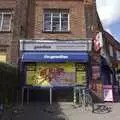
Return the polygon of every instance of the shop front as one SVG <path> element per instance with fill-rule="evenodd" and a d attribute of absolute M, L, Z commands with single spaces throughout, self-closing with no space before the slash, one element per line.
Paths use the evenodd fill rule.
<path fill-rule="evenodd" d="M 43 42 L 42 42 L 37 41 L 37 43 L 32 41 L 22 41 L 20 45 L 20 56 L 21 69 L 24 73 L 24 77 L 22 77 L 22 85 L 24 86 L 29 85 L 27 86 L 32 86 L 33 88 L 37 87 L 38 88 L 45 88 L 52 86 L 53 90 L 55 88 L 61 87 L 59 88 L 68 87 L 72 87 L 77 84 L 84 85 L 88 85 L 89 81 L 89 72 L 90 74 L 89 65 L 89 59 L 90 43 L 82 41 L 61 41 L 56 41 L 51 43 L 51 41 Z"/>
<path fill-rule="evenodd" d="M 86 69 L 88 58 L 88 54 L 82 53 L 77 53 L 73 54 L 70 52 L 71 53 L 66 52 L 52 53 L 51 52 L 45 53 L 44 52 L 36 55 L 32 56 L 33 52 L 30 56 L 31 56 L 31 59 L 30 59 L 28 54 L 25 54 L 23 57 L 23 62 L 25 63 L 26 75 L 26 79 L 25 83 L 29 85 L 36 86 L 51 86 L 49 85 L 56 86 L 70 86 L 76 84 L 74 83 L 79 83 L 83 84 L 86 83 L 87 70 Z M 36 56 L 40 56 L 42 58 L 40 58 Z M 32 62 L 31 60 L 32 58 Z M 28 62 L 25 62 L 26 61 Z"/>

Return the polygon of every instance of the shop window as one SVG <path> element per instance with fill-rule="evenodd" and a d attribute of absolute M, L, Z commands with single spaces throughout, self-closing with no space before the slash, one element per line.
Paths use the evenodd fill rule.
<path fill-rule="evenodd" d="M 87 69 L 87 65 L 85 64 L 76 63 L 76 83 L 82 85 L 87 85 L 87 75 L 86 71 Z"/>
<path fill-rule="evenodd" d="M 26 83 L 27 85 L 38 86 L 51 86 L 49 85 L 56 86 L 69 86 L 74 84 L 75 82 L 75 64 L 73 63 L 38 63 L 34 64 L 27 64 L 26 67 Z"/>
<path fill-rule="evenodd" d="M 5 62 L 6 64 L 6 59 L 7 57 L 6 53 L 2 52 L 0 54 L 0 62 Z"/>
<path fill-rule="evenodd" d="M 61 10 L 53 9 L 55 10 L 51 9 L 46 9 L 48 10 L 44 10 L 44 32 L 68 32 L 70 28 L 69 25 L 69 11 L 67 10 Z"/>
<path fill-rule="evenodd" d="M 8 11 L 0 11 L 0 31 L 4 31 L 2 32 L 6 31 L 10 31 L 11 29 L 11 23 L 12 17 L 12 13 Z"/>

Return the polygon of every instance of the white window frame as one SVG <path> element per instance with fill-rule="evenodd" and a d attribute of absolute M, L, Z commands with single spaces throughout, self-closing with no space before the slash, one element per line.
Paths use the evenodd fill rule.
<path fill-rule="evenodd" d="M 61 10 L 60 9 L 59 13 L 57 9 L 53 11 L 48 9 L 48 11 L 49 13 L 50 11 L 51 19 L 51 23 L 50 30 L 45 30 L 45 20 L 44 22 L 45 18 L 45 13 L 47 13 L 46 11 L 44 11 L 43 24 L 43 31 L 46 32 L 69 32 L 70 30 L 70 16 L 68 11 L 66 10 L 67 11 Z M 53 14 L 54 12 L 58 12 L 59 14 L 59 19 L 60 21 L 59 26 L 59 30 L 54 31 L 53 28 Z M 62 13 L 65 13 L 68 15 L 68 20 L 67 21 L 68 25 L 67 26 L 67 30 L 61 30 L 61 17 Z M 65 12 L 63 12 L 63 11 L 64 11 Z"/>
<path fill-rule="evenodd" d="M 10 31 L 11 30 L 11 26 L 12 16 L 12 12 L 0 12 L 1 16 L 0 27 L 0 32 L 3 31 L 3 32 L 6 31 Z M 4 19 L 4 15 L 10 15 L 9 24 L 9 28 L 5 30 L 3 30 L 3 25 Z"/>

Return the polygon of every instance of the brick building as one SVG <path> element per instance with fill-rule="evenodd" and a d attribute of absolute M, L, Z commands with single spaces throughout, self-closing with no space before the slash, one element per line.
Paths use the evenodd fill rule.
<path fill-rule="evenodd" d="M 26 19 L 26 14 L 27 10 L 26 4 L 27 6 L 27 0 L 0 0 L 0 61 L 5 62 L 12 63 L 16 64 L 18 61 L 18 49 L 19 47 L 18 42 L 21 37 L 25 37 Z"/>
<path fill-rule="evenodd" d="M 15 10 L 16 4 L 15 0 L 5 0 L 7 1 L 1 0 L 0 3 L 0 60 L 5 62 L 10 60 L 11 58 L 11 45 L 12 47 L 11 43 L 13 39 L 13 17 L 15 13 Z"/>
<path fill-rule="evenodd" d="M 33 83 L 29 74 L 30 71 L 29 68 L 31 65 L 35 67 L 33 75 L 37 70 L 38 72 L 38 68 L 42 70 L 41 67 L 46 70 L 44 72 L 44 77 L 42 76 L 41 80 L 46 81 L 46 79 L 50 79 L 48 80 L 52 82 L 52 84 L 63 85 L 74 85 L 72 84 L 76 82 L 74 81 L 81 82 L 82 84 L 87 83 L 90 76 L 90 68 L 89 54 L 91 51 L 91 43 L 92 37 L 97 25 L 95 4 L 92 0 L 86 1 L 88 0 L 30 0 L 26 2 L 27 9 L 27 13 L 26 26 L 25 37 L 21 38 L 20 49 L 20 54 L 19 56 L 22 63 L 23 67 L 22 69 L 26 70 L 25 73 L 26 77 L 24 78 L 26 83 L 39 86 L 40 84 L 37 84 L 37 82 Z M 58 70 L 58 67 L 63 70 L 65 74 L 58 79 L 58 74 L 55 79 L 50 76 L 57 73 L 54 71 Z M 49 84 L 49 82 L 44 82 L 42 85 Z M 58 82 L 53 81 L 56 79 Z M 76 76 L 77 78 L 74 77 Z M 72 80 L 67 80 L 70 79 Z"/>
<path fill-rule="evenodd" d="M 0 37 L 0 44 L 1 58 L 0 56 L 1 61 L 5 61 L 9 63 L 16 63 L 18 62 L 19 46 L 19 40 L 22 39 L 47 39 L 49 38 L 54 39 L 58 39 L 63 40 L 87 38 L 92 37 L 92 32 L 94 27 L 95 19 L 94 14 L 93 16 L 95 10 L 94 7 L 93 0 L 41 0 L 5 0 L 7 1 L 1 0 L 0 3 L 1 18 L 0 20 L 1 24 Z M 52 16 L 53 12 L 57 12 L 59 17 L 62 11 L 63 13 L 64 11 L 63 18 L 63 22 L 62 24 L 62 18 L 60 24 L 67 25 L 63 28 L 62 29 L 62 25 L 58 28 L 54 28 L 58 25 L 54 26 L 48 26 L 51 27 L 51 30 L 45 30 L 45 26 L 44 17 L 45 13 L 49 11 Z M 50 21 L 45 21 L 49 24 Z M 65 19 L 69 19 L 66 22 Z"/>
<path fill-rule="evenodd" d="M 95 4 L 93 4 L 92 0 L 43 0 L 35 0 L 29 3 L 28 20 L 28 38 L 32 38 L 37 39 L 41 38 L 46 39 L 50 38 L 57 39 L 69 39 L 73 38 L 77 39 L 90 37 L 92 36 L 92 32 L 90 35 L 91 29 L 95 24 Z M 54 13 L 58 13 L 60 15 L 61 12 L 65 12 L 68 18 L 68 20 L 66 24 L 68 24 L 69 25 L 65 27 L 68 27 L 67 30 L 53 30 L 51 27 L 51 30 L 45 30 L 45 26 L 43 25 L 47 24 L 43 21 L 45 20 L 44 15 L 48 13 L 49 13 L 52 15 Z M 60 28 L 55 28 L 58 29 L 62 29 Z M 93 16 L 94 13 L 94 18 Z M 50 21 L 45 21 L 48 22 Z M 65 19 L 64 17 L 63 19 Z M 65 24 L 64 22 L 63 24 Z"/>

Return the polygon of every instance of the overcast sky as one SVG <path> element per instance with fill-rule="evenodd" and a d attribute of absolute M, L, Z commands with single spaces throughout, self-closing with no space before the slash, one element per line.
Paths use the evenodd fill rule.
<path fill-rule="evenodd" d="M 120 42 L 120 0 L 96 0 L 96 3 L 98 14 L 105 30 L 109 32 L 111 34 L 112 34 L 115 39 Z"/>

